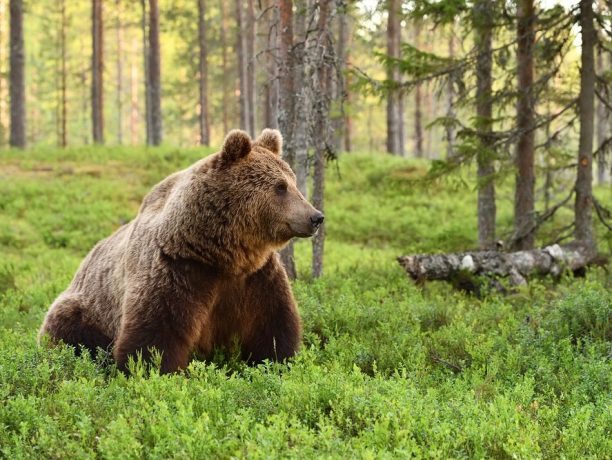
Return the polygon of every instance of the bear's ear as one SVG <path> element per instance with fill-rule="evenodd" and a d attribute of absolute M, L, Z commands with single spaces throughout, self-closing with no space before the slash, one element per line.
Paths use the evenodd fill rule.
<path fill-rule="evenodd" d="M 229 132 L 224 141 L 221 153 L 221 157 L 225 163 L 230 164 L 248 155 L 251 150 L 252 146 L 251 140 L 248 134 L 244 131 L 235 129 Z"/>
<path fill-rule="evenodd" d="M 277 155 L 281 155 L 282 149 L 282 142 L 283 142 L 281 134 L 279 130 L 266 128 L 262 132 L 259 137 L 255 140 L 255 144 L 263 147 L 269 150 Z"/>

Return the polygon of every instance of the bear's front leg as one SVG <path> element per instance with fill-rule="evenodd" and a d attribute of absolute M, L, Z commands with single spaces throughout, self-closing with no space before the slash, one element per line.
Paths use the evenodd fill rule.
<path fill-rule="evenodd" d="M 214 277 L 204 276 L 200 273 L 195 279 L 186 278 L 174 273 L 165 277 L 159 283 L 155 283 L 157 289 L 130 290 L 124 300 L 122 321 L 113 354 L 119 369 L 125 372 L 130 356 L 135 359 L 141 353 L 143 361 L 150 362 L 153 349 L 161 353 L 161 373 L 172 373 L 186 368 L 191 354 L 200 335 L 203 324 L 217 296 L 217 283 Z M 168 284 L 168 280 L 173 280 L 174 284 Z M 176 279 L 182 280 L 177 284 Z"/>
<path fill-rule="evenodd" d="M 285 270 L 276 252 L 271 257 L 264 267 L 252 275 L 247 279 L 243 293 L 243 298 L 237 301 L 242 302 L 245 315 L 248 320 L 243 329 L 243 334 L 241 342 L 241 352 L 243 357 L 252 363 L 258 363 L 266 359 L 277 361 L 283 361 L 295 355 L 299 348 L 301 340 L 301 323 L 297 308 Z"/>

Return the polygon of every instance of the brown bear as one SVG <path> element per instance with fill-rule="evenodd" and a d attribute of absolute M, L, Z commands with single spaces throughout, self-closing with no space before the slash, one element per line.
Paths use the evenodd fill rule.
<path fill-rule="evenodd" d="M 39 335 L 49 335 L 52 343 L 60 341 L 95 352 L 96 348 L 111 349 L 118 367 L 125 371 L 129 358 L 141 354 L 144 360 L 150 359 L 153 348 L 161 352 L 161 372 L 172 372 L 185 368 L 192 353 L 205 358 L 210 356 L 214 348 L 228 349 L 238 343 L 243 359 L 255 363 L 266 359 L 283 360 L 296 354 L 301 338 L 301 325 L 289 282 L 276 251 L 294 237 L 307 237 L 314 234 L 323 221 L 324 215 L 307 202 L 296 186 L 295 174 L 281 158 L 282 140 L 279 131 L 265 129 L 254 142 L 244 131 L 234 130 L 227 135 L 221 151 L 197 162 L 189 168 L 171 175 L 155 186 L 143 201 L 136 218 L 96 245 L 82 263 L 69 287 L 51 304 Z"/>

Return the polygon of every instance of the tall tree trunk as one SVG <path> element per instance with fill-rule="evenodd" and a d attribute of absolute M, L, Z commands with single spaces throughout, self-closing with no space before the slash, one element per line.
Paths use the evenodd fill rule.
<path fill-rule="evenodd" d="M 278 71 L 279 85 L 278 125 L 284 139 L 283 157 L 290 166 L 294 167 L 295 155 L 291 148 L 294 116 L 294 108 L 293 104 L 294 98 L 293 54 L 293 0 L 277 0 L 279 11 L 278 56 L 279 67 Z M 293 244 L 291 241 L 280 253 L 285 268 L 290 279 L 296 279 L 296 270 L 294 256 Z"/>
<path fill-rule="evenodd" d="M 10 108 L 10 118 L 11 122 L 10 133 L 10 145 L 14 147 L 23 148 L 26 146 L 26 123 L 25 116 L 26 112 L 25 101 L 25 60 L 23 26 L 23 4 L 22 0 L 10 0 Z"/>
<path fill-rule="evenodd" d="M 92 0 L 92 103 L 92 130 L 94 143 L 99 144 L 104 144 L 104 120 L 103 97 L 103 53 L 104 49 L 103 40 L 103 19 L 102 0 Z"/>
<path fill-rule="evenodd" d="M 514 211 L 514 221 L 515 233 L 518 237 L 515 244 L 515 249 L 520 250 L 533 249 L 535 240 L 534 232 L 527 230 L 534 227 L 535 222 L 534 199 L 535 175 L 534 168 L 535 146 L 535 134 L 534 130 L 535 114 L 535 100 L 532 89 L 534 78 L 533 52 L 535 41 L 534 25 L 535 21 L 535 13 L 534 0 L 519 0 L 518 6 L 517 51 L 517 73 L 518 87 L 517 110 L 517 129 L 519 133 L 515 158 L 517 171 L 516 176 Z"/>
<path fill-rule="evenodd" d="M 493 177 L 494 173 L 492 127 L 492 36 L 493 6 L 490 0 L 477 0 L 474 5 L 474 18 L 475 38 L 478 56 L 476 66 L 477 81 L 476 106 L 478 136 L 480 145 L 477 154 L 477 172 L 479 184 L 478 193 L 478 241 L 481 249 L 493 249 L 495 245 L 495 228 L 496 214 L 495 191 Z"/>
<path fill-rule="evenodd" d="M 397 90 L 390 90 L 387 95 L 387 152 L 393 154 L 400 154 L 399 135 L 400 135 L 399 116 L 399 94 Z M 391 58 L 399 58 L 399 52 L 398 45 L 399 41 L 398 37 L 401 27 L 399 15 L 401 4 L 399 0 L 388 0 L 387 47 L 387 55 Z M 396 65 L 388 65 L 387 78 L 395 82 L 399 80 L 399 74 Z"/>
<path fill-rule="evenodd" d="M 117 144 L 122 146 L 123 142 L 123 63 L 123 31 L 122 16 L 123 14 L 121 0 L 116 0 L 116 39 L 117 43 L 116 78 L 117 93 L 116 94 L 117 118 Z"/>
<path fill-rule="evenodd" d="M 138 84 L 138 68 L 135 59 L 132 58 L 130 68 L 130 142 L 133 146 L 138 143 L 138 119 L 139 113 Z M 134 56 L 137 55 L 138 50 L 139 51 L 136 38 L 133 39 L 132 47 Z"/>
<path fill-rule="evenodd" d="M 296 0 L 295 5 L 296 13 L 294 17 L 294 47 L 292 59 L 293 65 L 292 71 L 294 76 L 293 84 L 295 89 L 292 118 L 293 116 L 291 143 L 291 150 L 294 156 L 292 167 L 296 175 L 297 187 L 306 198 L 308 194 L 309 160 L 308 154 L 309 142 L 309 131 L 311 119 L 310 114 L 313 106 L 312 93 L 312 86 L 306 72 L 308 65 L 306 61 L 310 61 L 309 51 L 312 47 L 316 47 L 316 35 L 312 33 L 308 35 L 307 30 L 308 24 L 311 19 L 312 8 L 306 0 Z"/>
<path fill-rule="evenodd" d="M 315 91 L 315 103 L 316 111 L 314 115 L 316 120 L 316 130 L 312 202 L 313 206 L 324 213 L 325 158 L 330 140 L 328 136 L 329 130 L 329 102 L 331 94 L 331 70 L 327 62 L 330 51 L 330 40 L 328 36 L 328 27 L 331 0 L 319 0 L 318 41 L 316 49 L 322 54 L 317 57 L 317 85 L 314 85 Z M 312 274 L 314 278 L 322 277 L 325 234 L 325 224 L 323 223 L 312 240 L 313 249 L 312 262 Z"/>
<path fill-rule="evenodd" d="M 149 0 L 149 81 L 151 97 L 151 145 L 160 145 L 163 137 L 162 124 L 161 101 L 161 73 L 160 50 L 159 23 L 159 19 L 158 0 Z"/>
<path fill-rule="evenodd" d="M 66 147 L 68 142 L 67 137 L 67 44 L 66 37 L 67 29 L 66 0 L 61 0 L 60 9 L 61 22 L 60 27 L 60 61 L 61 63 L 60 78 L 60 136 L 59 144 L 62 148 Z"/>
<path fill-rule="evenodd" d="M 454 156 L 455 130 L 452 121 L 455 117 L 454 104 L 455 95 L 454 90 L 454 75 L 451 73 L 448 78 L 446 116 L 448 120 L 445 127 L 446 131 L 447 153 L 447 159 L 452 159 Z M 455 56 L 455 22 L 453 21 L 450 25 L 450 31 L 448 45 L 448 52 L 450 60 L 454 60 Z"/>
<path fill-rule="evenodd" d="M 575 203 L 575 238 L 590 246 L 595 246 L 595 236 L 593 231 L 592 214 L 593 199 L 592 190 L 592 174 L 594 119 L 595 70 L 594 47 L 597 39 L 594 27 L 593 1 L 589 0 L 580 0 L 580 21 L 582 42 L 580 82 L 579 109 L 580 130 Z"/>
<path fill-rule="evenodd" d="M 143 55 L 143 70 L 145 113 L 145 140 L 147 145 L 152 145 L 152 99 L 150 81 L 149 77 L 150 73 L 150 54 L 148 40 L 147 0 L 141 0 L 142 14 L 141 22 L 142 38 L 143 43 L 142 47 Z"/>
<path fill-rule="evenodd" d="M 278 109 L 277 111 L 278 97 L 277 64 L 277 52 L 278 10 L 273 4 L 271 0 L 267 0 L 265 4 L 266 9 L 264 30 L 268 31 L 266 43 L 266 82 L 264 86 L 265 94 L 265 123 L 267 128 L 278 128 Z"/>
<path fill-rule="evenodd" d="M 245 49 L 246 55 L 246 84 L 248 112 L 248 131 L 251 136 L 255 138 L 256 132 L 256 101 L 255 83 L 256 78 L 255 65 L 256 20 L 254 5 L 254 0 L 247 0 L 246 31 L 245 37 L 246 41 L 246 45 Z"/>
<path fill-rule="evenodd" d="M 414 113 L 415 130 L 414 154 L 416 158 L 423 158 L 423 138 L 422 115 L 422 84 L 417 84 L 415 88 Z M 420 49 L 421 22 L 417 19 L 414 23 L 414 41 L 416 49 Z"/>
<path fill-rule="evenodd" d="M 246 24 L 244 6 L 244 0 L 235 0 L 237 28 L 236 31 L 236 48 L 239 83 L 239 95 L 240 117 L 240 128 L 246 131 L 250 131 L 249 120 L 250 122 L 247 75 L 247 55 Z"/>
<path fill-rule="evenodd" d="M 208 93 L 207 89 L 208 83 L 207 58 L 206 26 L 205 17 L 206 8 L 205 7 L 205 0 L 198 0 L 198 30 L 199 52 L 199 135 L 199 139 L 200 145 L 208 146 L 210 142 L 209 135 L 208 100 Z"/>
<path fill-rule="evenodd" d="M 229 105 L 227 84 L 228 80 L 227 55 L 227 15 L 225 9 L 226 2 L 224 0 L 220 0 L 220 12 L 221 16 L 220 35 L 222 54 L 222 70 L 224 78 L 222 78 L 222 98 L 223 100 L 222 109 L 223 127 L 224 135 L 228 133 L 229 129 L 228 109 Z"/>
<path fill-rule="evenodd" d="M 4 146 L 8 139 L 10 117 L 8 116 L 9 108 L 8 80 L 4 77 L 8 74 L 6 67 L 7 61 L 7 52 L 10 48 L 10 44 L 7 39 L 7 31 L 6 27 L 7 23 L 7 4 L 4 0 L 0 0 L 0 148 Z"/>
<path fill-rule="evenodd" d="M 597 148 L 601 149 L 598 154 L 597 163 L 597 176 L 599 185 L 604 185 L 606 178 L 606 163 L 607 149 L 602 149 L 602 147 L 606 141 L 607 133 L 612 132 L 612 128 L 610 125 L 611 117 L 607 110 L 605 105 L 602 101 L 598 101 L 597 110 Z M 606 70 L 603 57 L 604 52 L 603 48 L 599 48 L 597 59 L 598 75 L 603 75 Z M 612 57 L 612 52 L 608 51 L 608 52 Z"/>

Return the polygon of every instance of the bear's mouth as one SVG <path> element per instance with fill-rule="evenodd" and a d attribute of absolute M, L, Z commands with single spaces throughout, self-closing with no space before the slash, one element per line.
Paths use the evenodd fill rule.
<path fill-rule="evenodd" d="M 311 225 L 307 226 L 310 228 L 308 230 L 300 229 L 299 230 L 292 227 L 291 224 L 287 225 L 290 231 L 293 236 L 291 237 L 306 238 L 314 236 L 318 231 L 319 227 L 320 226 L 314 227 Z"/>

